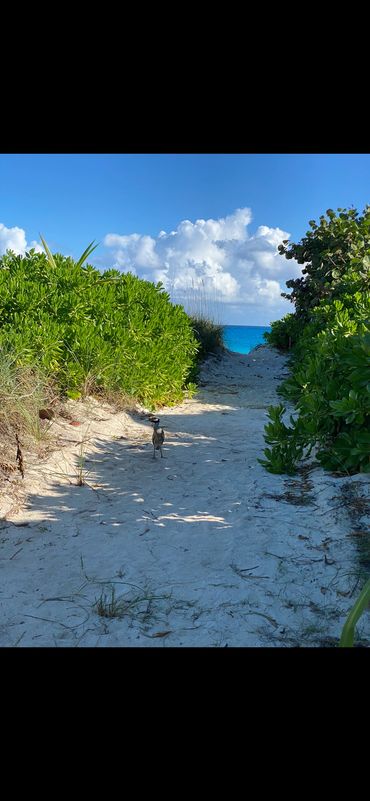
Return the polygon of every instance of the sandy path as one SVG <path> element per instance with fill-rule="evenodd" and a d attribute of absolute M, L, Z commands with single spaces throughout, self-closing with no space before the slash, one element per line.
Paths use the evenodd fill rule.
<path fill-rule="evenodd" d="M 284 357 L 264 346 L 246 355 L 232 354 L 210 358 L 203 368 L 198 397 L 158 413 L 166 432 L 165 459 L 152 460 L 151 428 L 143 417 L 115 414 L 93 404 L 94 420 L 74 428 L 60 420 L 54 424 L 65 438 L 64 447 L 42 464 L 29 464 L 24 485 L 29 494 L 27 505 L 16 514 L 9 512 L 0 523 L 0 646 L 156 646 L 315 646 L 335 644 L 362 577 L 370 573 L 369 477 L 337 478 L 316 468 L 293 478 L 268 474 L 257 461 L 264 448 L 263 432 L 267 406 L 277 401 L 275 389 L 286 370 Z M 83 447 L 85 486 L 76 486 L 78 439 L 90 439 Z M 358 628 L 364 642 L 370 644 L 370 616 L 367 612 Z M 114 617 L 100 616 L 94 604 L 100 600 L 100 607 L 110 605 Z"/>

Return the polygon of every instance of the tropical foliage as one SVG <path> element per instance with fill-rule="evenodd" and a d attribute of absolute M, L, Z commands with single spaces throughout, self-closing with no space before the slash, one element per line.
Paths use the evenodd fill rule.
<path fill-rule="evenodd" d="M 92 242 L 77 262 L 60 254 L 51 254 L 45 243 L 46 254 L 30 251 L 23 256 L 9 251 L 0 258 L 0 350 L 15 355 L 17 366 L 30 365 L 53 377 L 62 391 L 76 398 L 88 386 L 90 391 L 119 390 L 149 406 L 175 403 L 183 399 L 185 388 L 192 389 L 189 380 L 199 347 L 190 320 L 181 306 L 173 305 L 163 287 L 114 270 L 102 273 L 84 262 L 93 249 Z"/>
<path fill-rule="evenodd" d="M 347 212 L 338 208 L 339 216 L 329 209 L 318 225 L 311 220 L 312 229 L 298 245 L 283 243 L 279 251 L 287 258 L 295 258 L 304 265 L 304 278 L 286 282 L 293 289 L 290 298 L 295 304 L 295 312 L 272 324 L 272 331 L 264 335 L 269 344 L 285 349 L 291 347 L 291 375 L 278 389 L 282 398 L 295 404 L 295 412 L 287 423 L 285 406 L 281 404 L 269 408 L 269 422 L 265 428 L 265 441 L 272 447 L 264 449 L 265 460 L 259 460 L 272 473 L 294 473 L 299 460 L 316 448 L 316 457 L 324 468 L 347 473 L 370 472 L 370 206 L 360 218 L 353 208 Z"/>

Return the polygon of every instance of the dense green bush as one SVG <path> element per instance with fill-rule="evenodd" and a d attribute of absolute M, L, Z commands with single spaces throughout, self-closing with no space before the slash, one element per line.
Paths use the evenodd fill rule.
<path fill-rule="evenodd" d="M 327 259 L 328 238 L 322 232 L 325 226 L 316 227 L 310 241 L 316 260 L 322 266 L 316 272 L 307 268 L 306 291 L 303 283 L 295 285 L 296 312 L 273 325 L 274 336 L 269 340 L 271 344 L 285 343 L 288 330 L 297 333 L 291 360 L 291 375 L 278 389 L 279 395 L 295 404 L 296 414 L 291 416 L 289 425 L 282 419 L 286 410 L 282 404 L 269 408 L 269 422 L 265 428 L 265 440 L 271 447 L 264 450 L 266 460 L 259 460 L 270 472 L 294 474 L 298 460 L 310 454 L 316 446 L 316 457 L 325 468 L 341 472 L 370 472 L 370 302 L 369 281 L 370 249 L 370 216 L 368 210 L 357 220 L 357 212 L 340 213 L 339 220 L 348 223 L 342 230 L 333 212 L 328 210 L 330 224 L 325 227 L 336 231 L 337 238 L 331 251 L 338 260 L 340 252 L 345 254 L 345 261 L 340 261 L 340 273 L 325 274 L 326 281 L 323 285 L 318 278 L 323 275 L 322 261 Z M 292 245 L 289 252 L 299 252 L 300 245 Z M 355 244 L 352 250 L 348 243 L 348 236 Z M 310 297 L 310 302 L 306 305 L 302 299 Z M 365 233 L 368 251 L 365 253 Z M 361 259 L 357 256 L 361 248 Z M 341 230 L 344 242 L 340 239 Z"/>
<path fill-rule="evenodd" d="M 361 217 L 355 209 L 346 210 L 339 207 L 338 215 L 331 209 L 321 216 L 319 226 L 313 220 L 309 222 L 311 228 L 297 245 L 286 240 L 278 247 L 279 252 L 288 259 L 295 259 L 300 265 L 304 265 L 302 272 L 304 277 L 287 281 L 287 287 L 293 291 L 281 295 L 294 303 L 296 314 L 305 322 L 309 322 L 312 311 L 322 300 L 328 302 L 341 297 L 343 291 L 342 282 L 350 272 L 349 279 L 353 282 L 356 272 L 357 289 L 370 290 L 369 268 L 370 264 L 370 206 L 367 206 Z"/>
<path fill-rule="evenodd" d="M 271 322 L 271 331 L 267 332 L 264 332 L 263 336 L 267 343 L 282 350 L 289 350 L 296 345 L 303 328 L 303 322 L 294 314 L 287 314 L 283 319 Z"/>
<path fill-rule="evenodd" d="M 18 365 L 36 365 L 47 375 L 52 374 L 61 389 L 71 394 L 81 392 L 88 386 L 90 391 L 118 389 L 150 406 L 175 403 L 182 399 L 199 348 L 189 319 L 181 306 L 173 305 L 161 284 L 155 285 L 131 275 L 112 270 L 101 273 L 89 265 L 83 266 L 59 254 L 54 255 L 54 264 L 44 255 L 31 251 L 22 257 L 10 252 L 0 258 L 0 345 L 17 354 Z"/>

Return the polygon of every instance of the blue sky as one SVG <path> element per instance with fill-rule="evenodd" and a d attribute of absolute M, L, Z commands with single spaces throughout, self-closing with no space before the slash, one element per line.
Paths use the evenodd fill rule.
<path fill-rule="evenodd" d="M 52 250 L 78 257 L 93 238 L 101 243 L 90 261 L 100 268 L 116 266 L 150 280 L 162 280 L 176 300 L 188 299 L 200 292 L 217 304 L 223 323 L 263 325 L 291 310 L 290 304 L 279 297 L 286 280 L 299 274 L 299 266 L 277 255 L 277 243 L 289 235 L 296 242 L 306 233 L 309 219 L 316 219 L 328 208 L 354 206 L 361 211 L 370 200 L 370 154 L 22 154 L 2 154 L 0 158 L 0 255 L 9 245 L 19 252 L 39 241 L 40 231 Z"/>

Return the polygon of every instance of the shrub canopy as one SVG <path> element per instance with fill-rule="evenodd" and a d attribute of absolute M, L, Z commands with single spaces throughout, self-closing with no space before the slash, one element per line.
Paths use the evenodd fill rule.
<path fill-rule="evenodd" d="M 100 389 L 118 389 L 148 405 L 173 404 L 181 400 L 196 359 L 198 345 L 189 319 L 182 307 L 172 304 L 162 285 L 142 280 L 131 274 L 122 274 L 114 269 L 101 273 L 90 265 L 82 265 L 60 254 L 54 255 L 54 267 L 45 255 L 31 251 L 22 256 L 8 251 L 0 260 L 0 348 L 17 354 L 18 364 L 38 365 L 47 374 L 52 374 L 63 391 L 80 392 L 87 383 L 96 391 Z"/>

